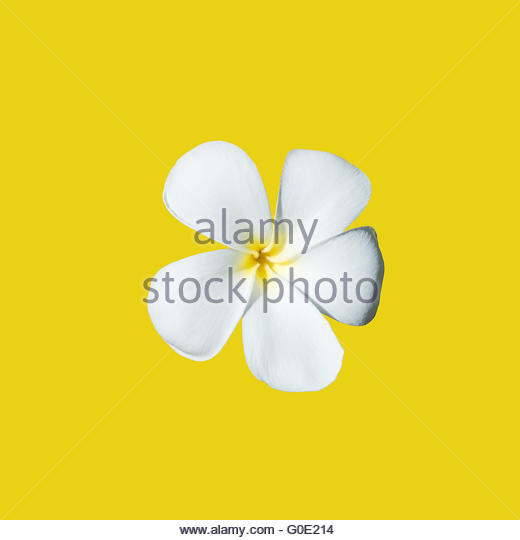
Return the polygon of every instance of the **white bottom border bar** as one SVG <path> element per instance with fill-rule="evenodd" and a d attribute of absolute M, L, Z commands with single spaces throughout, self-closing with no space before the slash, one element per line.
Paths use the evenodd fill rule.
<path fill-rule="evenodd" d="M 169 520 L 162 521 L 126 520 L 56 521 L 52 520 L 12 521 L 0 521 L 0 539 L 5 540 L 24 540 L 28 539 L 49 540 L 105 540 L 169 540 L 181 538 L 188 540 L 206 540 L 248 538 L 306 539 L 393 540 L 459 540 L 463 539 L 474 540 L 520 540 L 520 521 L 481 521 L 477 520 L 455 521 L 412 521 L 396 520 L 392 521 L 300 520 Z"/>

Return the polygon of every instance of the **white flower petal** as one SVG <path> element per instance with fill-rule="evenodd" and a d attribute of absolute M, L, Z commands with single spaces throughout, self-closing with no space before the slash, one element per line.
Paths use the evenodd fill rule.
<path fill-rule="evenodd" d="M 248 309 L 243 319 L 242 327 L 244 348 L 247 363 L 254 376 L 276 389 L 290 392 L 311 391 L 320 390 L 334 381 L 341 367 L 343 351 L 329 324 L 312 303 L 305 301 L 303 295 L 295 290 L 294 301 L 290 302 L 287 286 L 279 303 L 269 303 L 265 314 L 262 297 L 255 301 Z M 273 293 L 268 291 L 271 298 L 277 298 L 277 286 L 273 283 Z"/>
<path fill-rule="evenodd" d="M 293 279 L 303 278 L 308 282 L 294 281 L 295 286 L 310 297 L 323 313 L 346 324 L 361 325 L 368 323 L 375 316 L 379 303 L 384 271 L 384 266 L 375 231 L 368 226 L 347 231 L 313 248 L 307 253 L 288 265 L 276 265 L 276 271 L 289 281 L 292 273 Z"/>
<path fill-rule="evenodd" d="M 235 220 L 250 220 L 254 227 L 255 241 L 260 236 L 260 220 L 269 220 L 271 216 L 267 195 L 258 171 L 254 163 L 243 150 L 232 144 L 220 141 L 202 143 L 181 157 L 169 173 L 164 190 L 164 201 L 169 211 L 179 220 L 193 229 L 200 231 L 209 230 L 210 225 L 207 220 L 211 220 L 215 226 L 214 234 L 202 233 L 221 243 L 243 250 L 249 250 L 247 246 L 249 223 L 242 221 L 237 224 Z M 269 222 L 265 227 L 267 241 L 269 240 L 271 228 Z"/>
<path fill-rule="evenodd" d="M 240 264 L 245 256 L 234 250 L 224 249 L 200 254 L 174 262 L 164 267 L 157 273 L 151 286 L 147 301 L 149 313 L 155 328 L 164 340 L 178 353 L 194 360 L 206 360 L 216 355 L 223 347 L 242 316 L 249 300 L 254 282 L 254 269 L 240 270 Z M 234 294 L 230 296 L 231 285 L 235 286 L 243 279 L 236 291 L 243 297 L 244 302 Z M 197 301 L 190 303 L 182 300 L 193 301 L 201 291 Z M 166 288 L 165 278 L 172 279 Z"/>
<path fill-rule="evenodd" d="M 343 159 L 331 153 L 307 150 L 293 150 L 287 155 L 283 169 L 277 206 L 276 219 L 288 219 L 292 221 L 294 238 L 291 245 L 286 245 L 283 251 L 277 258 L 281 259 L 302 253 L 305 245 L 305 235 L 309 236 L 314 223 L 316 223 L 312 236 L 308 242 L 308 248 L 342 232 L 358 217 L 369 201 L 371 190 L 370 182 L 364 173 Z M 287 230 L 285 225 L 281 225 L 281 231 Z M 306 231 L 302 235 L 301 227 Z M 296 222 L 301 220 L 301 225 Z"/>

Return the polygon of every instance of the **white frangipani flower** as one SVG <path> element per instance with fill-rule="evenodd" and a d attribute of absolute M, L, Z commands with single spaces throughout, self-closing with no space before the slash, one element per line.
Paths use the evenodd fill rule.
<path fill-rule="evenodd" d="M 244 350 L 247 363 L 253 374 L 273 388 L 285 391 L 318 391 L 334 381 L 341 367 L 343 350 L 323 314 L 350 325 L 364 325 L 373 318 L 378 307 L 384 267 L 375 232 L 369 226 L 344 231 L 361 213 L 370 198 L 370 182 L 362 172 L 338 156 L 320 151 L 296 150 L 289 152 L 283 168 L 275 220 L 285 236 L 276 238 L 267 195 L 255 164 L 239 147 L 225 142 L 209 142 L 200 145 L 181 157 L 170 172 L 164 190 L 164 201 L 169 211 L 181 222 L 231 248 L 200 254 L 171 263 L 157 273 L 147 301 L 150 317 L 158 333 L 176 352 L 190 359 L 202 361 L 212 358 L 221 350 L 241 318 Z M 255 227 L 249 244 L 243 242 L 248 220 Z M 207 223 L 216 224 L 210 232 L 204 232 Z M 261 242 L 261 222 L 267 234 Z M 293 237 L 289 238 L 289 222 L 293 224 Z M 347 296 L 344 288 L 349 282 L 352 288 Z M 293 278 L 295 287 L 288 287 Z"/>

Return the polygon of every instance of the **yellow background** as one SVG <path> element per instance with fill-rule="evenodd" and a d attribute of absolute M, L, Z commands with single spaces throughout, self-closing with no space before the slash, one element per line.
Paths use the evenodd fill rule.
<path fill-rule="evenodd" d="M 520 513 L 518 315 L 518 140 L 519 112 L 518 42 L 520 14 L 511 1 L 475 2 L 233 2 L 26 2 L 6 0 L 12 12 L 0 3 L 2 138 L 2 310 L 0 512 L 8 518 L 255 518 L 513 518 Z M 141 283 L 167 263 L 207 249 L 194 243 L 191 231 L 173 218 L 161 202 L 167 170 L 185 152 L 203 141 L 227 140 L 241 146 L 258 165 L 274 209 L 283 159 L 293 147 L 335 152 L 360 167 L 371 178 L 373 195 L 356 224 L 376 228 L 386 265 L 381 307 L 373 323 L 360 328 L 331 323 L 346 351 L 339 379 L 322 392 L 295 394 L 274 391 L 251 376 L 243 356 L 240 326 L 219 355 L 206 363 L 191 362 L 170 351 L 150 324 Z"/>

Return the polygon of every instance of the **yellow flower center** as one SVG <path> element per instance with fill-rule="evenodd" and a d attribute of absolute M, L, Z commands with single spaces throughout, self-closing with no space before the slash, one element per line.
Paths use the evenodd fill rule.
<path fill-rule="evenodd" d="M 251 269 L 257 266 L 256 277 L 261 280 L 268 278 L 267 268 L 273 268 L 273 263 L 270 259 L 271 249 L 265 246 L 259 244 L 255 244 L 251 246 L 254 251 L 250 254 L 245 255 L 241 267 L 244 269 Z"/>
<path fill-rule="evenodd" d="M 279 256 L 285 245 L 286 238 L 282 231 L 273 242 L 267 243 L 261 243 L 257 241 L 249 246 L 252 252 L 244 256 L 242 264 L 240 265 L 241 269 L 248 270 L 257 267 L 256 274 L 256 278 L 261 281 L 269 278 L 268 269 L 275 271 L 276 266 L 290 263 L 290 260 L 280 260 Z"/>
<path fill-rule="evenodd" d="M 280 264 L 279 261 L 274 262 L 273 258 L 280 252 L 281 244 L 270 244 L 272 245 L 260 244 L 259 242 L 251 245 L 252 253 L 244 256 L 244 259 L 241 265 L 240 265 L 242 269 L 247 270 L 257 267 L 256 272 L 256 276 L 258 280 L 268 279 L 268 269 L 274 270 L 276 264 Z"/>

